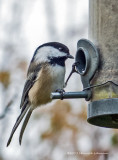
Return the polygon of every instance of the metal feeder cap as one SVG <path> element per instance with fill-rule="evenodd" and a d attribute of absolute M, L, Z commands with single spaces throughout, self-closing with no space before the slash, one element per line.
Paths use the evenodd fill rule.
<path fill-rule="evenodd" d="M 105 99 L 97 101 L 94 101 L 89 104 L 88 109 L 87 121 L 91 124 L 102 127 L 111 128 L 118 128 L 118 98 L 114 98 L 110 99 Z"/>

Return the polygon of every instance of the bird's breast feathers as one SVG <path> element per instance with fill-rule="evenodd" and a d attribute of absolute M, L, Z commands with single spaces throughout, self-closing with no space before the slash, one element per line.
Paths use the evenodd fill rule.
<path fill-rule="evenodd" d="M 36 81 L 31 89 L 30 88 L 29 95 L 29 99 L 32 104 L 37 107 L 38 106 L 44 104 L 45 104 L 51 101 L 50 95 L 52 91 L 53 92 L 57 89 L 62 89 L 64 85 L 65 69 L 65 67 L 62 67 L 58 65 L 54 66 L 50 65 L 46 65 L 42 67 L 37 76 L 37 77 Z"/>

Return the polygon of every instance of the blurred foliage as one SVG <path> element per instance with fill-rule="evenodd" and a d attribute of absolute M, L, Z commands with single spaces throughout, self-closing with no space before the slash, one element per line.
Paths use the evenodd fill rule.
<path fill-rule="evenodd" d="M 78 114 L 78 118 L 85 121 L 87 120 L 87 107 L 85 103 L 81 103 L 83 104 L 81 105 L 82 111 Z"/>
<path fill-rule="evenodd" d="M 78 130 L 76 126 L 69 124 L 68 119 L 69 116 L 71 112 L 71 105 L 68 103 L 70 102 L 58 100 L 51 108 L 49 111 L 51 115 L 51 119 L 50 128 L 42 134 L 41 138 L 45 139 L 46 138 L 50 138 L 59 133 L 61 133 L 62 130 L 66 128 L 67 129 L 69 129 L 75 132 L 79 131 Z"/>
<path fill-rule="evenodd" d="M 18 63 L 17 67 L 21 69 L 21 70 L 26 72 L 27 66 L 27 62 L 23 60 Z"/>
<path fill-rule="evenodd" d="M 118 148 L 118 132 L 117 134 L 115 133 L 114 133 L 111 139 L 112 143 L 113 146 L 117 146 Z"/>
<path fill-rule="evenodd" d="M 5 88 L 7 88 L 9 86 L 10 82 L 10 72 L 8 71 L 1 71 L 0 74 L 0 81 Z"/>

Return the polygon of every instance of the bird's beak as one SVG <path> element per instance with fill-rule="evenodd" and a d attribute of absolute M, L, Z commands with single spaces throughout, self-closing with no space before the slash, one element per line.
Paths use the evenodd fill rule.
<path fill-rule="evenodd" d="M 67 57 L 68 58 L 74 59 L 74 57 L 72 55 L 68 54 Z"/>

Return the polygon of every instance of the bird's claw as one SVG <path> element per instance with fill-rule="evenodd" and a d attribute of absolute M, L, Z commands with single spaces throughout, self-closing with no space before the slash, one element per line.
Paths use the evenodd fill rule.
<path fill-rule="evenodd" d="M 56 92 L 59 92 L 61 96 L 61 100 L 63 100 L 63 96 L 65 92 L 65 90 L 63 89 L 57 89 Z"/>

